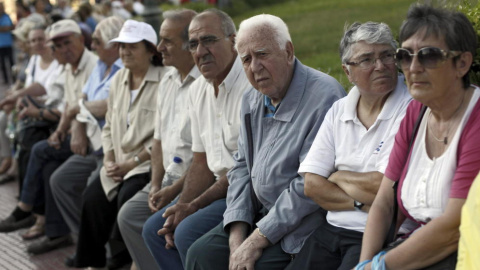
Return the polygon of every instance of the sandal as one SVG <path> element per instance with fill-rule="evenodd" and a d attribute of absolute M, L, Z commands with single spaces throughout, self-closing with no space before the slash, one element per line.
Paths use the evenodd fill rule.
<path fill-rule="evenodd" d="M 45 222 L 44 218 L 37 217 L 37 220 L 35 224 L 31 227 L 23 234 L 20 236 L 24 239 L 22 240 L 32 240 L 40 237 L 44 235 L 45 233 Z"/>

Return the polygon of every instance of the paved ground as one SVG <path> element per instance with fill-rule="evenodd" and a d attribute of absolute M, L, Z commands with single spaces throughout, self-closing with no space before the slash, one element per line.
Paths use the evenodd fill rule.
<path fill-rule="evenodd" d="M 27 229 L 24 229 L 19 231 L 5 234 L 0 232 L 0 270 L 21 270 L 25 269 L 52 270 L 70 269 L 64 266 L 63 261 L 65 257 L 74 253 L 74 246 L 67 247 L 44 254 L 35 256 L 31 255 L 26 252 L 26 246 L 29 242 L 23 241 L 19 235 Z M 18 183 L 15 181 L 0 186 L 0 219 L 4 219 L 9 215 L 16 205 L 18 193 Z M 32 240 L 36 242 L 40 240 Z"/>
<path fill-rule="evenodd" d="M 23 241 L 19 235 L 27 229 L 6 234 L 0 232 L 0 270 L 26 270 L 30 269 L 47 270 L 54 270 L 69 269 L 64 266 L 63 261 L 65 257 L 74 253 L 74 246 L 64 248 L 41 255 L 32 256 L 26 252 L 26 246 L 28 242 Z M 17 202 L 18 190 L 18 181 L 0 185 L 0 219 L 6 218 L 12 211 L 14 209 Z M 4 93 L 7 88 L 6 84 L 0 83 L 0 98 L 3 97 Z M 38 241 L 41 239 L 33 240 L 34 241 Z"/>

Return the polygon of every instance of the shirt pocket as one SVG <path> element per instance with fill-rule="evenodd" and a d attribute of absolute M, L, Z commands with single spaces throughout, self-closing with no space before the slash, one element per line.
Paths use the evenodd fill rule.
<path fill-rule="evenodd" d="M 225 124 L 225 125 L 223 129 L 224 137 L 223 137 L 226 148 L 233 154 L 234 153 L 238 150 L 238 139 L 239 135 L 240 127 L 238 124 Z"/>

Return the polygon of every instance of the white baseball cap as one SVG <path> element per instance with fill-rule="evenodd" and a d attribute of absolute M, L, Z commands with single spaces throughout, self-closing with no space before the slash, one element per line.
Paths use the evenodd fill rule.
<path fill-rule="evenodd" d="M 75 33 L 77 34 L 81 34 L 81 30 L 79 26 L 74 20 L 68 19 L 64 19 L 52 24 L 51 29 L 49 34 L 50 36 L 49 40 L 52 40 L 58 38 L 67 36 Z"/>
<path fill-rule="evenodd" d="M 108 42 L 110 43 L 114 42 L 127 43 L 136 43 L 145 40 L 151 43 L 155 46 L 157 45 L 157 36 L 152 26 L 146 23 L 133 20 L 127 20 L 123 25 L 121 29 L 118 37 L 113 39 Z"/>

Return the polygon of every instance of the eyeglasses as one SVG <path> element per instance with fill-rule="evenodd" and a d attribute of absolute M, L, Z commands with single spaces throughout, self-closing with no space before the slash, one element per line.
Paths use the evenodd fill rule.
<path fill-rule="evenodd" d="M 221 38 L 211 35 L 207 36 L 200 37 L 200 39 L 198 40 L 190 40 L 188 43 L 188 47 L 191 52 L 195 52 L 197 49 L 199 44 L 206 48 L 209 48 L 214 45 L 217 41 L 221 39 Z"/>
<path fill-rule="evenodd" d="M 389 65 L 395 63 L 395 60 L 393 50 L 391 53 L 387 53 L 377 58 L 375 58 L 367 57 L 356 62 L 346 62 L 347 65 L 357 66 L 362 69 L 369 69 L 376 65 L 377 60 L 379 60 L 385 65 Z"/>
<path fill-rule="evenodd" d="M 413 56 L 417 56 L 418 61 L 423 67 L 433 69 L 439 67 L 441 63 L 445 62 L 447 59 L 458 56 L 463 52 L 459 51 L 446 51 L 439 48 L 433 47 L 426 47 L 421 49 L 415 54 L 410 53 L 408 50 L 401 48 L 397 49 L 395 56 L 396 61 L 398 66 L 403 69 L 409 69 L 413 60 Z"/>

